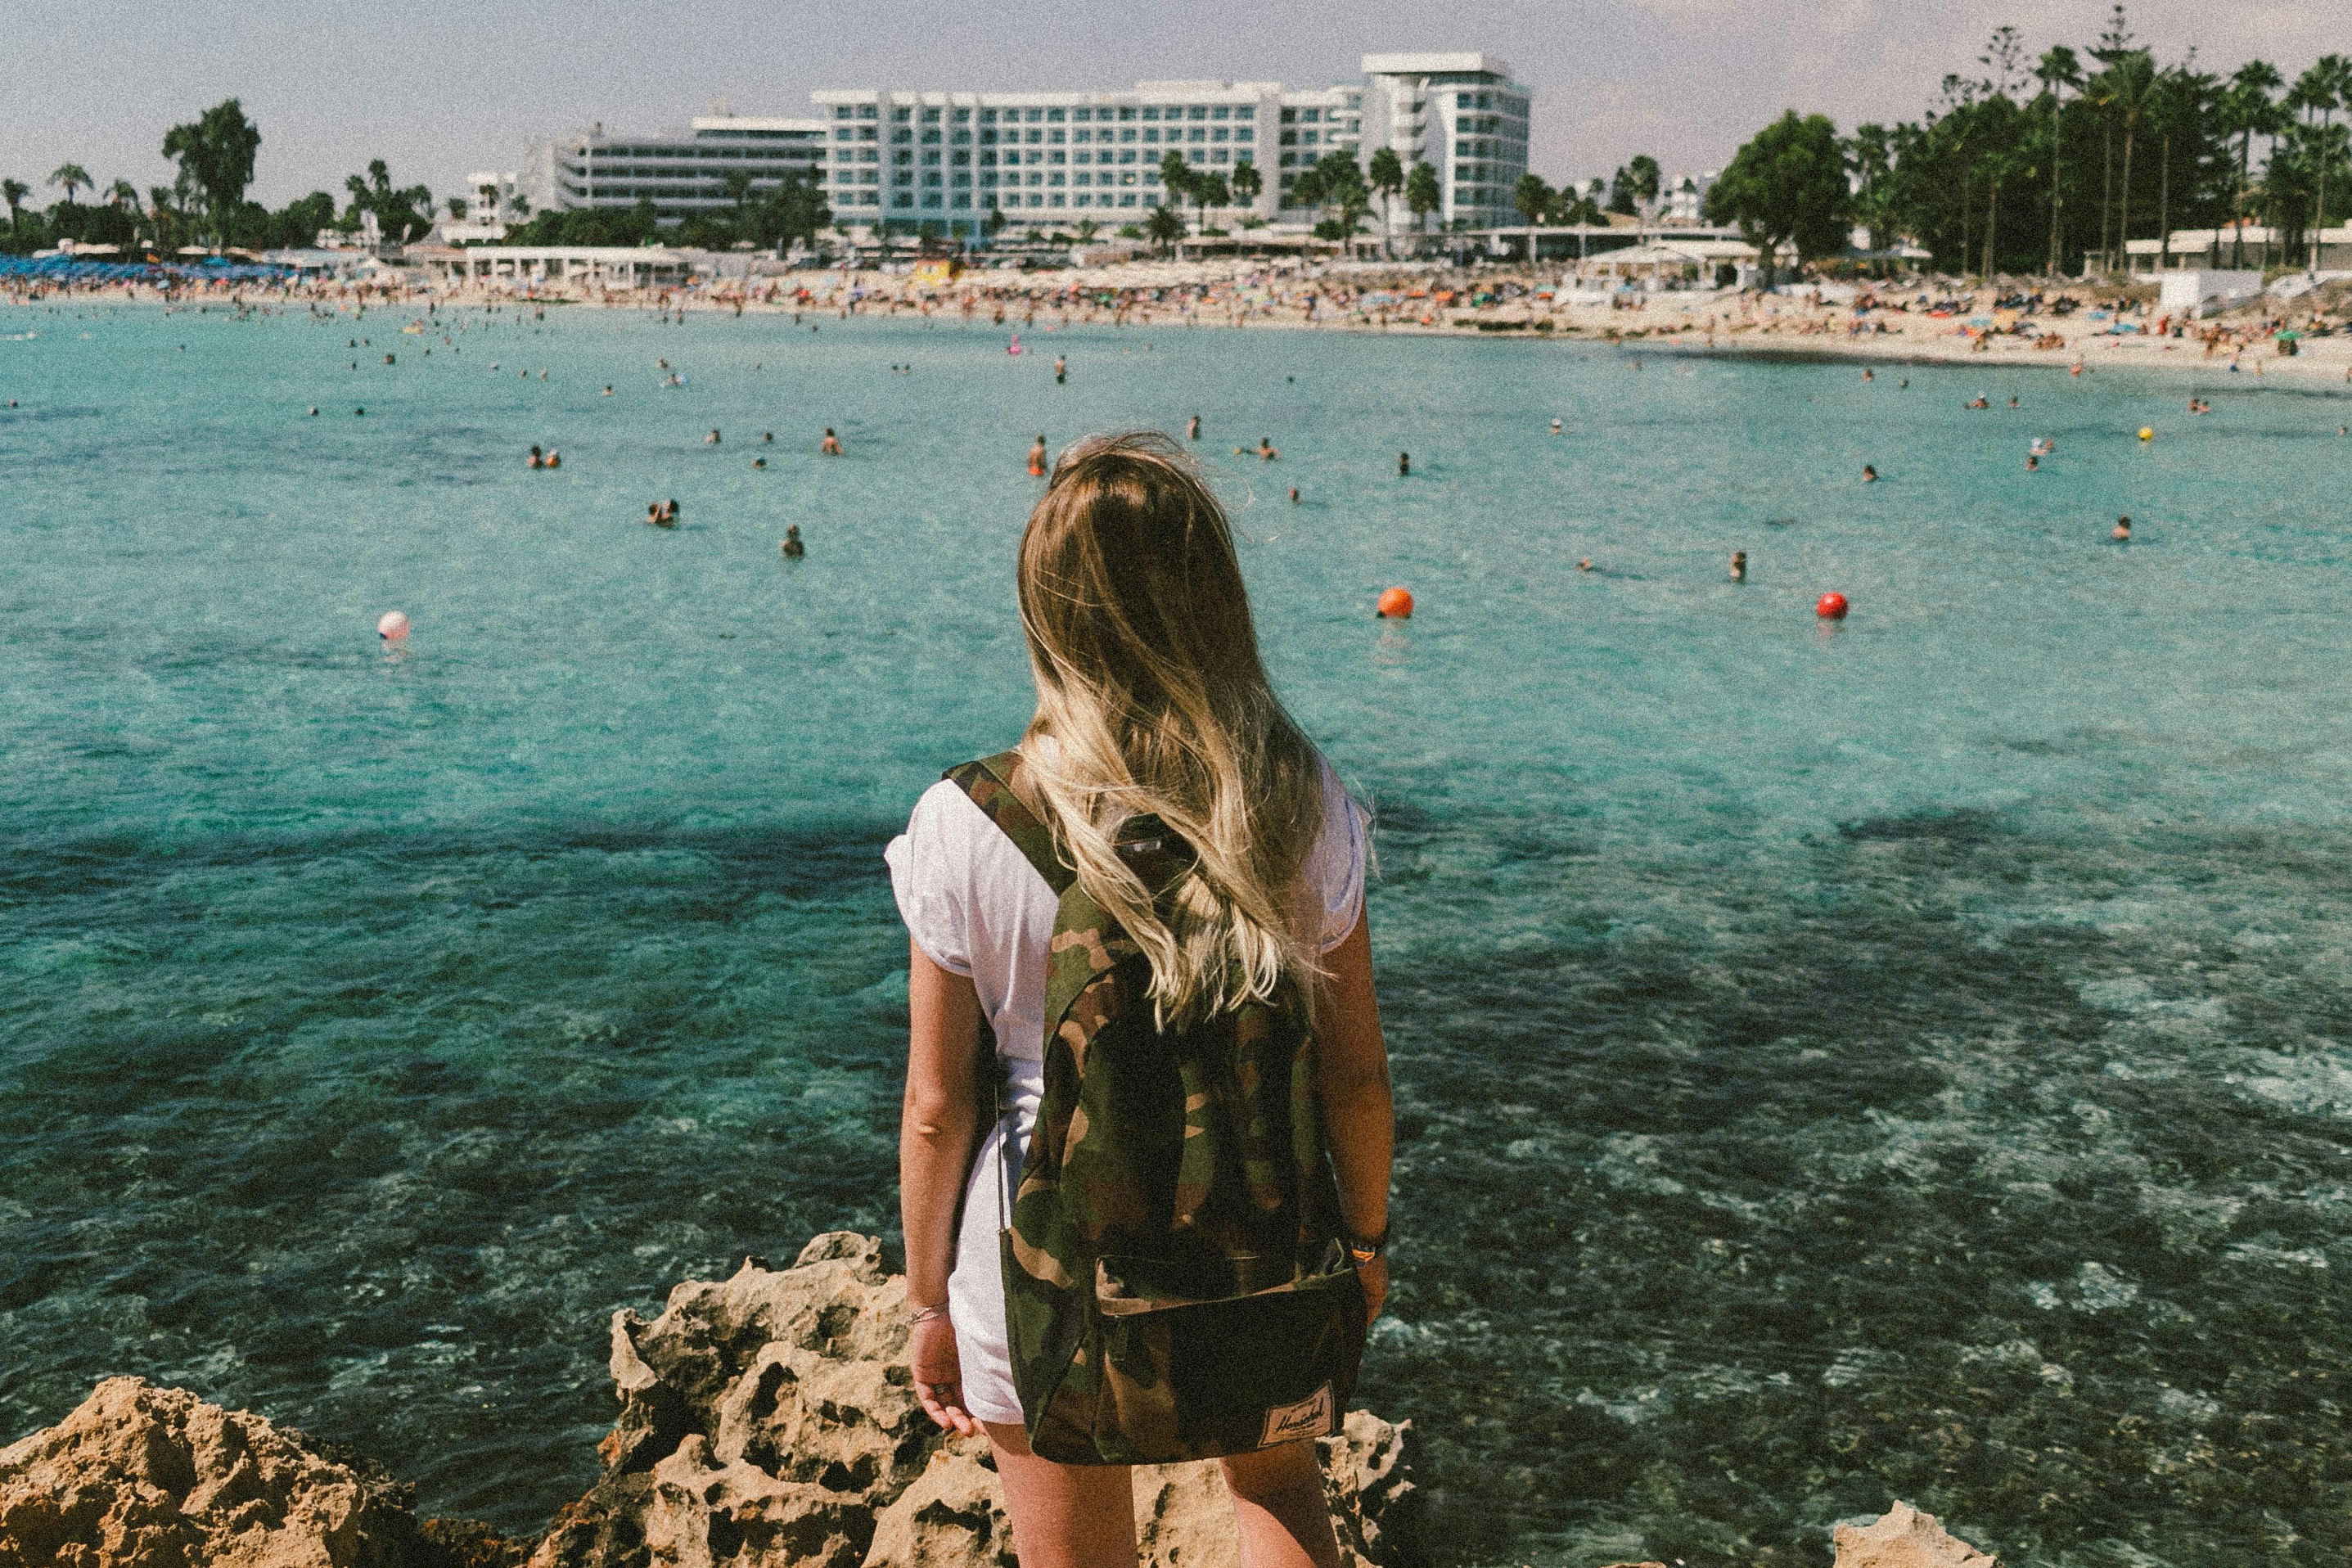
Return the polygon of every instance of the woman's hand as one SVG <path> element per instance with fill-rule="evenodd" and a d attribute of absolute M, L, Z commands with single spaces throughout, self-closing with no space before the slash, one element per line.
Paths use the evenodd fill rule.
<path fill-rule="evenodd" d="M 940 1427 L 961 1436 L 973 1436 L 982 1431 L 980 1422 L 964 1408 L 958 1349 L 950 1319 L 943 1314 L 916 1324 L 910 1332 L 909 1362 L 918 1398 L 926 1414 Z"/>
<path fill-rule="evenodd" d="M 1356 1268 L 1365 1303 L 1365 1321 L 1368 1327 L 1381 1313 L 1389 1288 L 1389 1268 L 1386 1256 L 1379 1256 Z"/>

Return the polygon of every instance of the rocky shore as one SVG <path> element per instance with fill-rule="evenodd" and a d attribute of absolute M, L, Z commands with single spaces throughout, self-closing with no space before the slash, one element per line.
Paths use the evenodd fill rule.
<path fill-rule="evenodd" d="M 59 1424 L 0 1449 L 0 1568 L 1012 1568 L 1017 1555 L 984 1442 L 947 1438 L 920 1414 L 907 1375 L 904 1279 L 886 1273 L 878 1240 L 835 1232 L 813 1239 L 790 1268 L 773 1271 L 751 1259 L 726 1281 L 680 1283 L 653 1322 L 625 1310 L 611 1324 L 611 1366 L 621 1412 L 601 1447 L 603 1476 L 534 1542 L 507 1539 L 478 1524 L 418 1517 L 412 1490 L 379 1467 L 263 1419 L 132 1377 L 109 1378 Z M 1411 1429 L 1358 1410 L 1322 1448 L 1327 1486 L 1347 1568 L 1421 1568 L 1429 1555 L 1410 1464 Z M 1229 1510 L 1212 1464 L 1137 1469 L 1139 1562 L 1151 1568 L 1233 1568 L 1238 1559 Z M 1834 1568 L 1993 1568 L 1993 1560 L 1949 1536 L 1932 1519 L 1900 1503 L 1874 1524 L 1838 1530 Z"/>

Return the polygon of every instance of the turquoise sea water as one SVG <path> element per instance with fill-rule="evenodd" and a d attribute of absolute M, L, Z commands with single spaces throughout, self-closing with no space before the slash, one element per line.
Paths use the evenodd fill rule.
<path fill-rule="evenodd" d="M 889 1232 L 906 961 L 878 852 L 940 768 L 1008 741 L 1027 710 L 1010 579 L 1030 438 L 1203 416 L 1282 688 L 1380 820 L 1372 920 L 1401 1100 L 1399 1288 L 1367 1369 L 1366 1402 L 1417 1424 L 1449 1563 L 1820 1563 L 1829 1525 L 1904 1496 L 2018 1564 L 2341 1563 L 2352 1556 L 2352 810 L 2349 402 L 2212 377 L 2213 415 L 2189 419 L 2185 384 L 2039 372 L 1740 363 L 1553 344 L 1161 329 L 1034 331 L 1020 360 L 987 327 L 549 310 L 544 321 L 467 312 L 452 344 L 365 321 L 0 310 L 0 1442 L 57 1417 L 110 1373 L 181 1384 L 357 1447 L 420 1483 L 427 1507 L 531 1530 L 588 1483 L 609 1415 L 604 1316 L 832 1226 Z M 1368 616 L 1391 582 L 1420 597 L 1409 625 Z M 391 654 L 372 629 L 394 606 L 416 629 Z M 682 502 L 676 534 L 637 521 L 656 496 Z M 1829 587 L 1855 607 L 1832 630 L 1809 607 Z M 1230 457 L 1269 435 L 1279 463 Z"/>

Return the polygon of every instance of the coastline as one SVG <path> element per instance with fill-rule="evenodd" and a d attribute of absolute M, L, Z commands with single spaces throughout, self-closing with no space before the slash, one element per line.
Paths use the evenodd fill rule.
<path fill-rule="evenodd" d="M 37 310 L 46 303 L 264 310 L 530 307 L 846 319 L 872 315 L 1047 335 L 1088 324 L 1133 331 L 1204 329 L 1334 331 L 1412 337 L 1509 338 L 1610 345 L 1625 352 L 1801 363 L 2144 371 L 2175 381 L 2232 377 L 2352 395 L 2352 335 L 2301 338 L 2294 354 L 2279 353 L 2260 312 L 2289 309 L 2263 300 L 2159 338 L 2146 331 L 2117 332 L 2088 303 L 2126 292 L 2104 286 L 2069 285 L 2084 307 L 2080 314 L 2045 316 L 1997 311 L 1991 289 L 1947 293 L 1926 282 L 1889 289 L 1886 304 L 1860 318 L 1851 305 L 1811 296 L 1744 296 L 1723 290 L 1631 294 L 1625 306 L 1552 300 L 1553 272 L 1523 268 L 1450 275 L 1362 266 L 1348 272 L 1209 262 L 1124 262 L 1028 273 L 971 270 L 944 283 L 901 274 L 821 269 L 630 290 L 564 281 L 521 289 L 508 281 L 434 282 L 428 287 L 317 282 L 284 290 L 223 287 L 170 296 L 138 285 L 0 298 L 1 302 Z M 2214 333 L 2212 347 L 2186 332 Z"/>

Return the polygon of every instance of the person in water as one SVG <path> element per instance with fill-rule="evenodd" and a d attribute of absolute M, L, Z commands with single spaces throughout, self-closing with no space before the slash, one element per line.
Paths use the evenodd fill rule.
<path fill-rule="evenodd" d="M 1735 551 L 1730 557 L 1729 574 L 1730 580 L 1736 583 L 1744 582 L 1747 576 L 1748 558 L 1745 551 Z"/>
<path fill-rule="evenodd" d="M 1198 414 L 1194 414 L 1188 419 L 1187 438 L 1195 441 L 1200 438 L 1202 420 Z"/>
<path fill-rule="evenodd" d="M 1590 557 L 1579 559 L 1576 569 L 1582 573 L 1591 573 L 1595 570 L 1593 563 Z"/>
<path fill-rule="evenodd" d="M 534 469 L 545 467 L 545 462 L 541 446 L 533 445 L 530 449 L 527 463 L 528 467 Z"/>
<path fill-rule="evenodd" d="M 1047 452 L 1045 437 L 1041 432 L 1036 437 L 1026 456 L 1027 471 L 1031 477 L 1045 477 Z"/>
<path fill-rule="evenodd" d="M 1297 506 L 1299 502 L 1299 490 L 1297 486 L 1294 485 L 1288 489 L 1288 497 L 1290 504 Z"/>
<path fill-rule="evenodd" d="M 767 466 L 767 459 L 763 457 L 755 458 L 754 466 L 755 469 L 765 469 Z"/>
<path fill-rule="evenodd" d="M 781 545 L 781 552 L 785 558 L 797 559 L 804 557 L 805 550 L 798 525 L 789 525 Z"/>
<path fill-rule="evenodd" d="M 2038 471 L 2039 464 L 2037 455 L 2030 452 L 2026 465 L 2027 472 Z"/>
<path fill-rule="evenodd" d="M 560 468 L 562 461 L 560 452 L 551 449 L 546 458 L 545 467 L 550 469 L 555 469 Z"/>
<path fill-rule="evenodd" d="M 1563 428 L 1562 419 L 1556 417 L 1550 420 L 1550 433 L 1555 436 L 1561 435 Z"/>
<path fill-rule="evenodd" d="M 1865 382 L 1874 381 L 1874 370 L 1866 366 L 1861 373 L 1861 379 Z"/>
<path fill-rule="evenodd" d="M 2111 539 L 2117 542 L 2127 542 L 2131 540 L 2131 519 L 2127 514 L 2119 517 L 2111 532 Z"/>
<path fill-rule="evenodd" d="M 1411 477 L 1411 459 L 1408 452 L 1401 451 L 1398 456 L 1397 469 L 1399 477 Z"/>
<path fill-rule="evenodd" d="M 820 447 L 821 454 L 837 457 L 843 455 L 842 446 L 832 427 L 825 427 Z"/>
<path fill-rule="evenodd" d="M 1065 384 L 1066 378 L 1066 364 L 1065 356 L 1057 355 L 1055 364 L 1055 379 L 1057 384 Z"/>
<path fill-rule="evenodd" d="M 1363 900 L 1367 814 L 1278 701 L 1262 665 L 1229 523 L 1203 480 L 1165 437 L 1138 433 L 1091 442 L 1067 456 L 1027 522 L 1015 582 L 1035 688 L 1035 711 L 1009 765 L 1008 795 L 1045 826 L 1082 888 L 1150 955 L 1151 996 L 1176 1017 L 1223 1016 L 1281 985 L 1310 986 L 1314 1080 L 1330 1155 L 1333 1220 L 1370 1322 L 1385 1302 L 1393 1110 Z M 1053 961 L 1054 898 L 1013 839 L 953 781 L 927 791 L 886 853 L 893 894 L 908 930 L 908 1050 L 898 1151 L 911 1392 L 938 1427 L 986 1439 L 1027 1568 L 1135 1568 L 1132 1473 L 1125 1466 L 1058 1464 L 1033 1451 L 1012 1369 L 999 1230 L 1004 1169 L 1023 1163 L 1045 1085 L 1047 1042 L 1040 1002 Z M 1221 1459 L 1242 1563 L 1255 1568 L 1338 1568 L 1339 1562 L 1313 1441 L 1294 1437 Z M 1125 868 L 1118 826 L 1146 813 L 1196 844 L 1161 897 Z M 1164 1194 L 1178 1178 L 1173 1149 L 1139 1148 L 1136 1189 Z M 1001 1119 L 979 1109 L 991 1081 L 1005 1084 Z"/>
<path fill-rule="evenodd" d="M 772 432 L 763 432 L 762 444 L 772 444 L 774 439 Z"/>
<path fill-rule="evenodd" d="M 1874 466 L 1865 464 L 1862 474 L 1863 482 L 1869 483 L 1877 481 L 1879 477 Z"/>
<path fill-rule="evenodd" d="M 719 429 L 713 428 L 705 438 L 706 444 L 716 445 L 720 444 L 721 437 Z"/>
<path fill-rule="evenodd" d="M 1278 450 L 1273 447 L 1269 437 L 1262 436 L 1260 442 L 1255 452 L 1262 461 L 1273 461 L 1280 456 Z"/>

